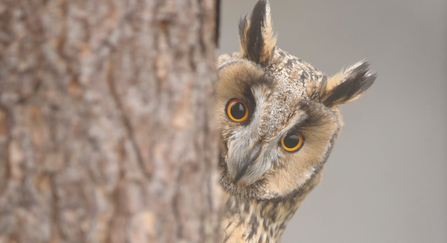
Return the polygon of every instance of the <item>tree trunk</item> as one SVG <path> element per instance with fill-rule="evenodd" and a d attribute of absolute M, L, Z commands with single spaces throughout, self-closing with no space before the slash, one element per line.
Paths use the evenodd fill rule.
<path fill-rule="evenodd" d="M 218 153 L 216 132 L 213 119 L 215 67 L 215 0 L 158 0 L 35 0 L 0 0 L 0 243 L 13 242 L 105 242 L 110 243 L 137 242 L 218 242 L 219 235 L 220 189 L 218 183 L 217 160 Z"/>

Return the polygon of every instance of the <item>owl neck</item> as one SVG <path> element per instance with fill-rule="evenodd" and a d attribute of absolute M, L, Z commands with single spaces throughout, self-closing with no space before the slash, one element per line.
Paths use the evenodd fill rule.
<path fill-rule="evenodd" d="M 224 218 L 221 226 L 224 228 L 225 238 L 224 242 L 251 242 L 274 243 L 279 242 L 282 234 L 287 224 L 301 204 L 303 198 L 299 197 L 281 200 L 267 200 L 249 199 L 244 196 L 235 195 L 230 192 L 225 191 L 223 199 L 225 210 Z"/>
<path fill-rule="evenodd" d="M 257 198 L 249 195 L 251 190 L 259 190 L 259 188 L 248 188 L 246 193 L 239 193 L 242 191 L 240 188 L 236 189 L 234 185 L 229 185 L 227 180 L 222 178 L 221 182 L 224 188 L 223 202 L 225 213 L 221 225 L 224 231 L 224 242 L 230 243 L 231 242 L 243 243 L 248 242 L 279 243 L 283 232 L 287 224 L 301 204 L 305 197 L 321 179 L 319 173 L 314 177 L 300 189 L 291 194 L 286 197 L 281 197 L 266 200 Z"/>

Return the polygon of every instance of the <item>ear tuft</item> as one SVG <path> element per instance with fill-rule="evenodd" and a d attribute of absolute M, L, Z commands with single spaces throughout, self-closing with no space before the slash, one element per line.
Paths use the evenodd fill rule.
<path fill-rule="evenodd" d="M 268 0 L 261 0 L 256 3 L 249 21 L 246 16 L 239 21 L 239 38 L 241 49 L 243 56 L 259 64 L 264 63 L 268 63 L 273 55 L 273 51 L 276 44 L 276 37 L 273 30 L 270 12 L 270 6 Z"/>
<path fill-rule="evenodd" d="M 322 103 L 329 107 L 330 107 L 347 103 L 357 99 L 373 84 L 377 76 L 377 74 L 369 70 L 369 65 L 368 61 L 364 60 L 352 65 L 352 66 L 328 79 L 320 88 L 320 99 Z"/>

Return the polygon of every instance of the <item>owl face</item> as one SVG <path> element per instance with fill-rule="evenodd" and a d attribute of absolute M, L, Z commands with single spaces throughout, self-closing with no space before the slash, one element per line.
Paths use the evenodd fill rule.
<path fill-rule="evenodd" d="M 375 75 L 369 72 L 367 62 L 363 61 L 330 78 L 307 63 L 291 55 L 275 46 L 276 38 L 273 33 L 268 2 L 260 1 L 256 4 L 250 19 L 240 20 L 239 31 L 241 53 L 225 54 L 218 58 L 218 72 L 216 112 L 216 119 L 221 133 L 222 147 L 221 177 L 224 187 L 233 192 L 261 199 L 285 197 L 301 189 L 317 177 L 328 157 L 341 127 L 341 120 L 337 106 L 355 100 L 374 82 Z"/>
<path fill-rule="evenodd" d="M 337 107 L 332 109 L 310 98 L 307 94 L 305 82 L 288 78 L 274 70 L 263 68 L 250 60 L 240 59 L 220 68 L 219 77 L 216 108 L 219 127 L 223 144 L 223 157 L 226 162 L 226 170 L 235 187 L 246 188 L 257 183 L 257 187 L 261 186 L 266 193 L 260 192 L 262 198 L 271 198 L 279 196 L 285 196 L 304 185 L 313 175 L 316 171 L 320 170 L 328 155 L 340 127 Z M 298 68 L 295 75 L 309 77 L 313 76 Z M 324 75 L 314 74 L 318 78 L 324 78 Z M 290 69 L 297 68 L 291 64 Z"/>

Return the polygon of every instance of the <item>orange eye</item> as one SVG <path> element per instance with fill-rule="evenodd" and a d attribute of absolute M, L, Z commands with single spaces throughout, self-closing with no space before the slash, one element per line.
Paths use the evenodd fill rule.
<path fill-rule="evenodd" d="M 232 120 L 236 122 L 242 122 L 248 119 L 248 109 L 244 102 L 238 99 L 232 99 L 228 104 L 226 110 L 228 117 Z"/>
<path fill-rule="evenodd" d="M 298 133 L 291 133 L 289 134 L 283 138 L 282 137 L 281 143 L 284 149 L 289 152 L 294 152 L 301 148 L 303 144 L 304 140 L 304 138 L 302 134 Z"/>

